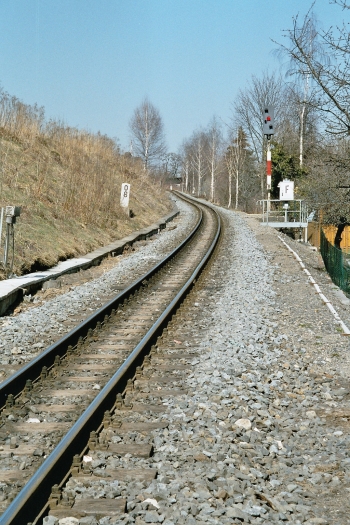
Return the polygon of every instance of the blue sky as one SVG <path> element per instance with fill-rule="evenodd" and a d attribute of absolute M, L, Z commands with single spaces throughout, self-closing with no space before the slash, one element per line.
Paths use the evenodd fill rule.
<path fill-rule="evenodd" d="M 214 115 L 225 121 L 229 119 L 233 102 L 239 89 L 244 87 L 253 74 L 259 76 L 264 70 L 274 71 L 281 66 L 272 52 L 275 47 L 271 39 L 282 41 L 282 30 L 292 27 L 292 18 L 299 13 L 303 16 L 311 4 L 304 0 L 277 0 L 270 2 L 259 0 L 0 0 L 0 85 L 8 92 L 26 103 L 44 106 L 47 118 L 59 119 L 70 125 L 118 138 L 123 149 L 129 149 L 130 136 L 128 125 L 133 112 L 146 96 L 158 109 L 163 119 L 169 150 L 176 151 L 183 139 L 189 136 L 197 128 L 206 126 Z M 324 27 L 341 22 L 348 13 L 324 0 L 317 0 L 314 11 Z"/>

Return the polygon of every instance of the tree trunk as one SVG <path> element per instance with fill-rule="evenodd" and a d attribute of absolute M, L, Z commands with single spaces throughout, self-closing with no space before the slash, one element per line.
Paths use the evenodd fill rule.
<path fill-rule="evenodd" d="M 197 193 L 197 197 L 200 197 L 201 189 L 201 160 L 199 157 L 198 170 L 198 180 L 197 182 L 198 186 Z"/>
<path fill-rule="evenodd" d="M 214 152 L 213 155 L 211 163 L 211 198 L 211 202 L 214 202 L 214 195 L 215 181 L 215 177 Z"/>
<path fill-rule="evenodd" d="M 303 164 L 303 148 L 304 128 L 304 120 L 305 108 L 305 104 L 303 104 L 303 105 L 300 117 L 300 128 L 299 147 L 299 162 L 300 168 Z"/>
<path fill-rule="evenodd" d="M 304 165 L 303 164 L 303 160 L 304 138 L 305 117 L 306 105 L 306 101 L 308 96 L 309 86 L 309 74 L 307 74 L 305 78 L 304 89 L 304 100 L 302 104 L 302 108 L 300 116 L 300 127 L 299 148 L 299 154 L 300 166 Z"/>
<path fill-rule="evenodd" d="M 239 172 L 237 169 L 236 174 L 236 189 L 235 206 L 236 211 L 238 207 L 238 203 L 239 183 Z"/>
<path fill-rule="evenodd" d="M 229 193 L 228 208 L 231 208 L 232 200 L 232 173 L 230 169 L 229 170 Z"/>
<path fill-rule="evenodd" d="M 342 234 L 347 224 L 345 223 L 341 223 L 339 224 L 338 225 L 337 230 L 334 241 L 334 246 L 338 248 L 339 249 L 341 249 Z"/>

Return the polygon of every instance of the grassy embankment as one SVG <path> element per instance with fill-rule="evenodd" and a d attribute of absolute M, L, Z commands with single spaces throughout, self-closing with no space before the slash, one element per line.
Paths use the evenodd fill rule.
<path fill-rule="evenodd" d="M 121 153 L 115 142 L 108 137 L 68 127 L 59 122 L 45 121 L 43 108 L 26 105 L 0 90 L 0 206 L 13 205 L 22 206 L 22 213 L 15 226 L 15 255 L 14 272 L 18 275 L 52 266 L 59 261 L 86 253 L 99 246 L 107 244 L 151 223 L 157 218 L 167 213 L 170 208 L 169 201 L 159 185 L 146 175 L 139 161 Z M 130 207 L 135 215 L 132 219 L 126 216 L 119 204 L 122 182 L 129 182 L 131 186 Z M 5 277 L 0 267 L 0 279 Z M 0 255 L 1 261 L 3 251 L 1 246 Z"/>

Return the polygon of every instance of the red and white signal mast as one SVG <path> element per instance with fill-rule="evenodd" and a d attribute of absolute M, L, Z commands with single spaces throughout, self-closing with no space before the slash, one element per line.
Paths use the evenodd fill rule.
<path fill-rule="evenodd" d="M 294 228 L 304 229 L 305 233 L 305 241 L 307 241 L 307 228 L 308 224 L 307 217 L 307 209 L 302 200 L 294 200 L 294 182 L 289 180 L 285 179 L 279 183 L 280 196 L 279 199 L 271 200 L 270 196 L 271 188 L 272 167 L 271 158 L 271 138 L 274 134 L 274 107 L 268 104 L 263 111 L 263 135 L 266 136 L 267 148 L 267 164 L 266 168 L 267 180 L 267 199 L 260 201 L 263 207 L 262 220 L 262 224 L 277 228 Z M 291 210 L 289 210 L 289 202 L 293 200 L 293 205 Z M 284 211 L 284 222 L 280 217 Z M 284 202 L 281 210 L 280 204 Z"/>
<path fill-rule="evenodd" d="M 269 105 L 270 106 L 265 107 L 263 118 L 263 133 L 267 138 L 267 165 L 266 170 L 267 178 L 267 182 L 268 200 L 270 200 L 271 180 L 272 173 L 271 158 L 271 137 L 274 133 L 274 110 L 273 106 Z"/>

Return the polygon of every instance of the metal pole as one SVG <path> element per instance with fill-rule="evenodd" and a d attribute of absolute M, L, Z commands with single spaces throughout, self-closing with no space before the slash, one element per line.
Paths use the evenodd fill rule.
<path fill-rule="evenodd" d="M 263 222 L 265 222 L 265 200 L 262 201 L 263 205 Z"/>
<path fill-rule="evenodd" d="M 271 151 L 270 140 L 270 136 L 268 136 L 267 139 L 267 163 L 266 167 L 267 181 L 267 224 L 268 222 L 268 216 L 270 209 L 270 200 L 271 180 Z"/>
<path fill-rule="evenodd" d="M 4 207 L 1 208 L 0 223 L 0 248 L 1 250 L 2 240 L 2 233 L 3 223 Z"/>
<path fill-rule="evenodd" d="M 9 245 L 10 239 L 10 223 L 6 222 L 6 236 L 5 241 L 4 258 L 4 262 L 5 272 L 6 270 L 8 258 Z"/>

